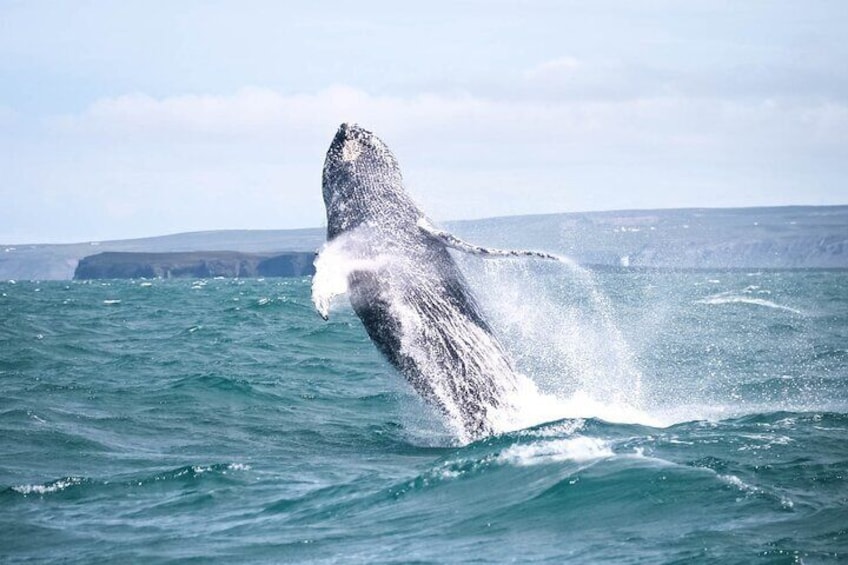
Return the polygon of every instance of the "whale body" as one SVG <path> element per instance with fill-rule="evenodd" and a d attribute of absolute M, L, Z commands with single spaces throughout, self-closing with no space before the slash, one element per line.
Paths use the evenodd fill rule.
<path fill-rule="evenodd" d="M 346 281 L 351 304 L 375 346 L 423 398 L 447 416 L 448 422 L 462 441 L 478 439 L 499 429 L 498 420 L 509 416 L 516 395 L 526 378 L 516 372 L 511 360 L 495 336 L 448 249 L 488 256 L 525 256 L 554 259 L 551 255 L 530 251 L 502 251 L 472 245 L 436 228 L 406 193 L 397 160 L 385 144 L 372 133 L 356 125 L 342 123 L 329 148 L 323 171 L 323 198 L 326 206 L 328 243 L 315 262 L 317 266 L 329 245 L 342 244 L 352 262 Z M 319 306 L 319 311 L 326 320 L 327 308 Z"/>

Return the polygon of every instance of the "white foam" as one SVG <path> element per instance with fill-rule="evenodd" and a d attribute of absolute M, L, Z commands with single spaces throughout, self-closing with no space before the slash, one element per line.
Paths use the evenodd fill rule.
<path fill-rule="evenodd" d="M 541 392 L 536 389 L 524 389 L 519 392 L 519 397 L 512 400 L 517 409 L 515 415 L 507 422 L 501 425 L 502 431 L 512 431 L 531 427 L 548 422 L 563 420 L 583 420 L 593 418 L 616 424 L 635 424 L 656 427 L 666 427 L 672 423 L 626 403 L 618 403 L 595 398 L 587 391 L 579 390 L 565 397 Z"/>
<path fill-rule="evenodd" d="M 550 425 L 543 426 L 537 429 L 525 429 L 521 435 L 544 438 L 553 437 L 559 437 L 573 435 L 585 427 L 585 420 L 581 419 L 566 419 Z"/>
<path fill-rule="evenodd" d="M 759 495 L 764 495 L 776 498 L 784 509 L 791 510 L 794 506 L 794 502 L 786 496 L 766 492 L 764 489 L 744 482 L 738 477 L 734 475 L 724 475 L 718 474 L 717 478 L 721 481 L 735 488 L 744 493 L 745 497 Z"/>
<path fill-rule="evenodd" d="M 209 472 L 213 472 L 220 468 L 215 465 L 194 465 L 190 467 L 190 471 L 196 475 L 200 475 Z M 251 466 L 246 464 L 238 463 L 230 463 L 220 472 L 227 475 L 227 471 L 247 471 L 251 470 Z M 186 475 L 189 471 L 189 469 L 185 469 L 176 474 L 177 477 Z"/>
<path fill-rule="evenodd" d="M 33 494 L 39 494 L 41 495 L 53 493 L 61 491 L 71 486 L 81 484 L 82 479 L 77 477 L 70 477 L 58 480 L 45 485 L 23 485 L 12 487 L 12 490 L 24 495 Z"/>
<path fill-rule="evenodd" d="M 501 452 L 497 457 L 497 462 L 522 466 L 528 466 L 566 461 L 585 462 L 612 457 L 614 454 L 608 442 L 597 438 L 580 436 L 572 438 L 542 441 L 519 445 L 514 445 Z"/>
<path fill-rule="evenodd" d="M 227 470 L 240 471 L 248 471 L 252 469 L 251 465 L 240 463 L 232 463 L 227 466 Z"/>
<path fill-rule="evenodd" d="M 760 490 L 756 487 L 749 485 L 736 476 L 734 475 L 722 475 L 717 475 L 718 479 L 727 484 L 737 488 L 742 491 L 748 493 L 755 493 Z"/>

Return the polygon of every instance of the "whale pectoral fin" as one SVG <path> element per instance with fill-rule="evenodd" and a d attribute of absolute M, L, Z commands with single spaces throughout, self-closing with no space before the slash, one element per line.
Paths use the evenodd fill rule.
<path fill-rule="evenodd" d="M 316 313 L 325 321 L 329 321 L 329 299 L 324 299 L 319 303 L 313 299 Z"/>
<path fill-rule="evenodd" d="M 328 321 L 332 298 L 346 292 L 347 288 L 346 276 L 342 270 L 337 268 L 335 264 L 337 248 L 327 243 L 317 255 L 314 262 L 315 270 L 312 281 L 311 298 L 316 311 L 324 321 Z"/>
<path fill-rule="evenodd" d="M 484 257 L 527 257 L 558 261 L 563 261 L 560 257 L 548 253 L 530 250 L 506 250 L 484 247 L 471 244 L 460 239 L 448 232 L 440 230 L 431 224 L 427 219 L 422 217 L 418 220 L 417 224 L 420 230 L 428 236 L 450 248 L 466 253 Z"/>

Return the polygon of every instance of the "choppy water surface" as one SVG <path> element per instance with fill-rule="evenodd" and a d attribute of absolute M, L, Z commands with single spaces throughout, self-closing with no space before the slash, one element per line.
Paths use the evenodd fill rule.
<path fill-rule="evenodd" d="M 552 266 L 520 267 L 508 261 L 464 265 L 492 322 L 520 369 L 537 383 L 547 401 L 527 406 L 527 426 L 467 445 L 457 444 L 440 416 L 427 409 L 377 353 L 343 299 L 325 322 L 312 310 L 309 279 L 0 283 L 0 560 L 89 562 L 128 561 L 343 562 L 683 562 L 750 563 L 837 562 L 848 557 L 848 272 L 832 272 L 589 273 Z"/>

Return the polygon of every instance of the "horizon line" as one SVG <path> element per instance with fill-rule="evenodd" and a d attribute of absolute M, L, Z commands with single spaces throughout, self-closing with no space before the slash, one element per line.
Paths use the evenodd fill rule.
<path fill-rule="evenodd" d="M 839 204 L 795 204 L 773 205 L 735 206 L 693 206 L 664 208 L 660 207 L 642 208 L 626 208 L 610 210 L 597 210 L 562 212 L 553 212 L 491 216 L 445 220 L 435 220 L 440 223 L 449 224 L 507 219 L 560 216 L 588 214 L 608 214 L 642 212 L 660 212 L 714 210 L 752 210 L 756 209 L 769 210 L 797 208 L 843 208 L 848 207 L 848 202 Z M 320 226 L 285 228 L 236 228 L 206 229 L 172 232 L 163 234 L 109 239 L 86 239 L 74 241 L 52 242 L 0 243 L 0 246 L 8 248 L 19 246 L 60 246 L 93 245 L 146 240 L 191 235 L 233 232 L 303 232 L 326 229 L 325 225 Z"/>

